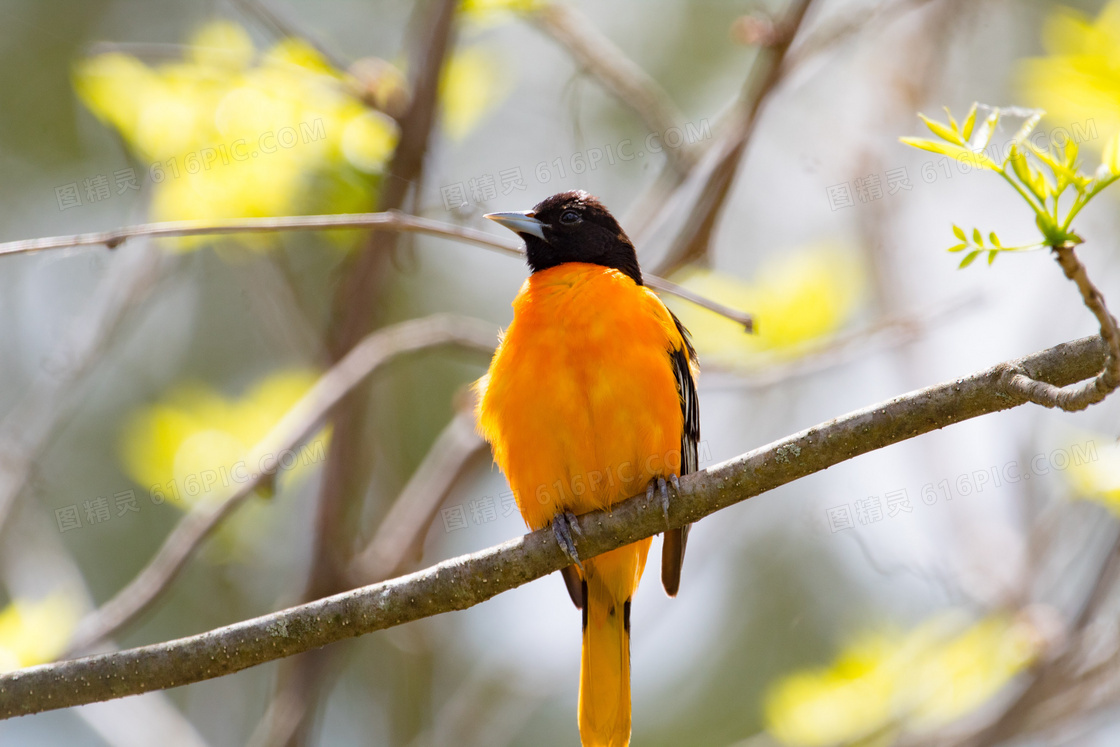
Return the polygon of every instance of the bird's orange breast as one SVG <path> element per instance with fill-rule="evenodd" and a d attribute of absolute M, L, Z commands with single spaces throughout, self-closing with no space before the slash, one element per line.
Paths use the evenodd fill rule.
<path fill-rule="evenodd" d="M 515 314 L 480 386 L 479 425 L 517 497 L 523 518 L 531 529 L 543 528 L 559 511 L 578 513 L 605 508 L 644 489 L 651 478 L 679 474 L 682 419 L 680 398 L 669 354 L 685 344 L 669 313 L 655 294 L 616 270 L 592 264 L 568 263 L 532 274 L 513 303 Z"/>

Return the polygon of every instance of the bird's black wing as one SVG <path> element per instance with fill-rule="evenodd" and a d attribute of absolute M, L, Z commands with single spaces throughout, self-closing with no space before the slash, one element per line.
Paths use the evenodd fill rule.
<path fill-rule="evenodd" d="M 690 364 L 697 363 L 696 352 L 689 338 L 689 334 L 677 317 L 670 312 L 683 341 L 683 347 L 670 351 L 670 358 L 677 384 L 683 418 L 683 425 L 681 437 L 681 475 L 689 474 L 698 470 L 698 448 L 700 436 L 698 395 Z M 662 559 L 662 582 L 668 596 L 674 596 L 678 593 L 686 545 L 690 525 L 664 532 Z"/>
<path fill-rule="evenodd" d="M 561 569 L 561 574 L 570 597 L 577 609 L 583 609 L 585 604 L 586 590 L 586 586 L 576 566 L 571 565 Z"/>

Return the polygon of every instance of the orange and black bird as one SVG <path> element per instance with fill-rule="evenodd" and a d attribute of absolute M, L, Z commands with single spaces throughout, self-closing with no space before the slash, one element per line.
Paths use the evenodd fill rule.
<path fill-rule="evenodd" d="M 643 571 L 651 541 L 646 539 L 580 562 L 571 535 L 573 515 L 603 509 L 644 490 L 668 509 L 670 483 L 675 490 L 678 476 L 696 471 L 699 427 L 695 353 L 683 325 L 644 284 L 634 245 L 609 211 L 586 191 L 553 194 L 529 211 L 486 215 L 524 238 L 530 274 L 513 303 L 514 317 L 504 334 L 487 373 L 479 382 L 478 426 L 512 487 L 523 518 L 533 531 L 550 526 L 574 563 L 561 572 L 573 601 L 582 611 L 583 631 L 578 720 L 584 747 L 623 747 L 629 744 L 631 729 L 629 634 L 631 601 Z M 671 597 L 678 591 L 688 527 L 665 533 L 661 581 Z"/>

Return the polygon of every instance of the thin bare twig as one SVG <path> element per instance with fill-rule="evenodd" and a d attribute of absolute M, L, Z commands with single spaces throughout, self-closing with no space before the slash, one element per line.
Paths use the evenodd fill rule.
<path fill-rule="evenodd" d="M 296 37 L 311 45 L 317 51 L 334 67 L 338 70 L 346 70 L 350 63 L 345 57 L 329 46 L 321 42 L 306 28 L 298 29 L 290 19 L 263 0 L 233 0 L 234 5 L 240 7 L 243 11 L 259 20 L 281 38 L 286 37 Z"/>
<path fill-rule="evenodd" d="M 643 273 L 643 280 L 646 285 L 659 291 L 673 295 L 720 315 L 743 326 L 744 330 L 749 333 L 754 332 L 754 321 L 752 315 L 727 306 L 706 297 L 662 277 Z"/>
<path fill-rule="evenodd" d="M 12 530 L 0 546 L 0 577 L 10 599 L 41 599 L 50 589 L 50 595 L 66 598 L 76 614 L 92 609 L 93 601 L 82 569 L 70 553 L 53 523 L 37 509 L 19 512 Z M 98 735 L 107 747 L 148 747 L 157 743 L 162 747 L 210 747 L 167 693 L 153 693 L 154 697 L 107 701 L 76 709 L 72 714 Z M 106 641 L 98 650 L 103 652 L 120 650 L 113 641 Z M 70 620 L 65 618 L 52 621 L 56 625 L 68 627 Z M 52 633 L 44 633 L 44 642 L 52 637 Z"/>
<path fill-rule="evenodd" d="M 306 602 L 344 589 L 347 553 L 353 542 L 354 527 L 345 518 L 352 505 L 364 495 L 372 475 L 371 447 L 366 441 L 369 390 L 366 386 L 351 390 L 330 418 L 335 438 L 330 445 L 316 503 L 310 568 L 301 598 Z M 457 0 L 435 0 L 415 5 L 418 33 L 409 46 L 412 98 L 399 121 L 400 137 L 377 195 L 381 212 L 404 209 L 409 198 L 417 193 L 439 107 L 439 88 L 443 67 L 454 41 Z M 362 251 L 348 258 L 343 266 L 344 278 L 332 298 L 332 311 L 328 327 L 328 350 L 333 359 L 339 359 L 375 327 L 377 306 L 387 277 L 388 261 L 399 245 L 399 232 L 374 232 L 369 236 Z M 284 664 L 278 673 L 275 699 L 288 705 L 294 718 L 283 718 L 259 725 L 270 745 L 300 747 L 308 742 L 310 723 L 329 668 L 328 652 L 310 652 Z"/>
<path fill-rule="evenodd" d="M 106 231 L 0 243 L 0 255 L 26 253 L 71 247 L 104 245 L 112 249 L 130 239 L 139 237 L 160 238 L 185 236 L 365 228 L 372 230 L 419 233 L 459 240 L 516 257 L 524 257 L 524 246 L 520 242 L 495 236 L 481 231 L 411 215 L 393 209 L 376 213 L 338 214 L 252 218 L 218 221 L 183 221 L 140 224 Z M 715 302 L 665 279 L 649 274 L 643 274 L 644 281 L 652 288 L 677 296 L 735 321 L 750 331 L 752 323 L 750 315 Z"/>
<path fill-rule="evenodd" d="M 530 17 L 539 28 L 568 50 L 578 65 L 593 75 L 611 93 L 637 113 L 651 132 L 662 134 L 686 121 L 684 116 L 661 86 L 638 65 L 630 59 L 579 10 L 567 3 L 550 3 Z M 690 169 L 695 159 L 692 149 L 683 147 L 665 149 L 669 165 L 679 173 L 684 174 Z"/>
<path fill-rule="evenodd" d="M 794 0 L 776 29 L 773 43 L 761 52 L 753 65 L 741 95 L 731 114 L 732 122 L 721 138 L 719 159 L 712 169 L 686 219 L 665 256 L 660 259 L 656 271 L 660 274 L 671 275 L 673 271 L 706 255 L 709 249 L 711 238 L 758 120 L 760 111 L 782 78 L 785 55 L 798 34 L 813 0 Z"/>
<path fill-rule="evenodd" d="M 548 528 L 474 554 L 456 558 L 404 577 L 347 592 L 187 638 L 124 651 L 25 669 L 0 676 L 0 719 L 198 682 L 326 645 L 333 642 L 453 610 L 464 609 L 565 567 L 571 561 Z M 610 512 L 594 512 L 577 517 L 577 550 L 582 557 L 590 557 L 688 523 L 792 481 L 869 452 L 955 423 L 1022 405 L 1026 399 L 1008 396 L 1000 382 L 1007 362 L 963 378 L 915 391 L 823 423 L 681 479 L 679 493 L 666 514 L 659 500 L 647 502 L 644 493 L 615 505 Z M 1106 343 L 1098 336 L 1059 345 L 1012 362 L 1037 379 L 1061 387 L 1095 375 L 1107 357 Z"/>
<path fill-rule="evenodd" d="M 496 344 L 496 334 L 491 324 L 443 314 L 405 322 L 372 333 L 318 380 L 313 386 L 244 458 L 249 476 L 244 483 L 195 506 L 173 530 L 152 560 L 123 590 L 79 623 L 68 649 L 68 656 L 83 651 L 121 629 L 155 601 L 174 579 L 201 543 L 263 483 L 275 477 L 277 455 L 296 447 L 319 427 L 328 413 L 354 388 L 380 366 L 405 353 L 451 344 L 486 353 L 491 352 Z"/>
<path fill-rule="evenodd" d="M 291 231 L 312 231 L 338 229 L 363 229 L 421 233 L 464 241 L 515 256 L 523 254 L 516 242 L 497 238 L 481 231 L 405 214 L 395 210 L 373 213 L 310 215 L 236 219 L 217 221 L 174 221 L 133 225 L 107 231 L 15 241 L 0 243 L 0 255 L 26 253 L 71 247 L 104 245 L 112 249 L 130 239 L 143 237 L 154 238 Z"/>
<path fill-rule="evenodd" d="M 381 581 L 396 574 L 423 541 L 426 532 L 442 503 L 473 457 L 484 451 L 486 444 L 477 433 L 472 397 L 467 402 L 446 426 L 399 495 L 368 544 L 352 558 L 348 575 L 354 586 Z"/>
<path fill-rule="evenodd" d="M 247 264 L 232 263 L 231 268 L 241 287 L 246 306 L 252 310 L 261 326 L 273 340 L 299 359 L 311 361 L 320 366 L 328 365 L 328 358 L 320 334 L 308 316 L 298 296 L 297 289 L 280 254 L 270 254 Z"/>
<path fill-rule="evenodd" d="M 705 379 L 709 387 L 713 385 L 713 375 L 725 377 L 725 381 L 714 383 L 715 388 L 759 390 L 787 383 L 797 378 L 814 375 L 856 360 L 863 360 L 880 346 L 887 347 L 901 346 L 920 338 L 928 329 L 943 323 L 949 317 L 977 303 L 979 296 L 969 295 L 960 297 L 922 312 L 886 315 L 866 327 L 841 333 L 798 349 L 789 360 L 776 361 L 768 365 L 754 369 L 710 360 L 705 361 Z"/>
<path fill-rule="evenodd" d="M 896 0 L 889 3 L 882 3 L 870 9 L 859 9 L 810 33 L 800 42 L 790 50 L 785 61 L 786 74 L 810 59 L 828 50 L 873 26 L 886 24 L 898 17 L 920 9 L 932 0 Z"/>
<path fill-rule="evenodd" d="M 18 496 L 25 485 L 36 459 L 48 445 L 56 428 L 73 408 L 75 400 L 72 394 L 96 363 L 127 315 L 156 285 L 169 266 L 167 258 L 150 252 L 138 251 L 134 254 L 117 256 L 81 314 L 77 315 L 63 338 L 41 365 L 42 371 L 0 424 L 0 532 Z"/>
<path fill-rule="evenodd" d="M 1109 613 L 1101 610 L 1106 599 L 1116 591 L 1116 579 L 1120 576 L 1120 535 L 1114 531 L 1087 591 L 1078 608 L 1072 609 L 1066 614 L 1068 620 L 1058 646 L 1033 669 L 1031 681 L 986 724 L 982 724 L 971 734 L 965 735 L 957 744 L 975 747 L 1001 743 L 1044 727 L 1045 722 L 1060 721 L 1064 718 L 1086 719 L 1093 711 L 1104 705 L 1114 705 L 1114 692 L 1116 688 L 1114 662 L 1116 653 L 1094 666 L 1085 668 L 1086 653 L 1100 646 L 1089 634 L 1090 625 Z M 1100 682 L 1093 686 L 1093 681 L 1101 672 L 1104 663 L 1111 684 Z M 1090 693 L 1078 693 L 1079 687 L 1087 685 Z M 1076 707 L 1070 707 L 1071 703 L 1061 703 L 1068 700 L 1076 701 Z"/>

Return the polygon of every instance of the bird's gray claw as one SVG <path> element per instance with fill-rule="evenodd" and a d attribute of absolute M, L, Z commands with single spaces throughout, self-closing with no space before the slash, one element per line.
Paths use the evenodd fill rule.
<path fill-rule="evenodd" d="M 576 534 L 582 534 L 575 517 L 571 512 L 563 512 L 554 516 L 552 523 L 554 534 L 560 547 L 568 555 L 570 560 L 583 571 L 583 567 L 573 540 L 573 529 Z"/>
<path fill-rule="evenodd" d="M 582 531 L 579 525 L 578 520 L 575 514 L 569 511 L 565 511 L 563 514 L 569 525 L 569 528 L 574 536 L 582 537 Z"/>
<path fill-rule="evenodd" d="M 668 484 L 664 478 L 658 477 L 657 480 L 657 484 L 660 495 L 660 501 L 664 519 L 668 522 L 669 516 L 670 500 Z"/>
<path fill-rule="evenodd" d="M 668 481 L 659 477 L 656 481 L 657 488 L 660 493 L 660 501 L 663 514 L 667 524 L 669 520 L 669 511 L 671 503 L 670 492 L 673 498 L 679 495 L 680 485 L 678 476 L 674 474 L 670 474 Z M 651 482 L 647 492 L 647 499 L 652 499 L 652 495 L 654 488 L 654 482 Z"/>

